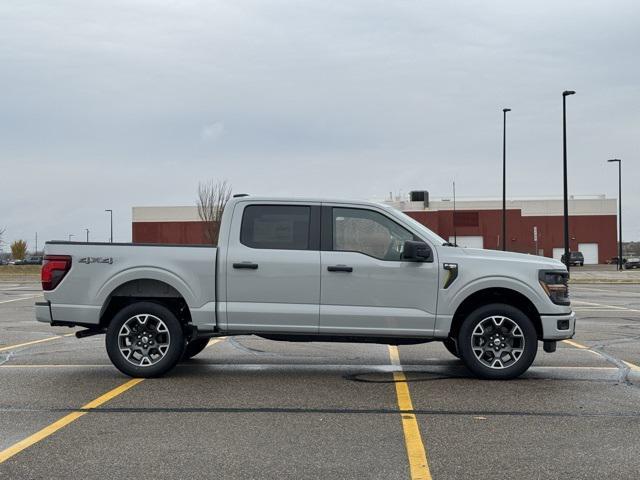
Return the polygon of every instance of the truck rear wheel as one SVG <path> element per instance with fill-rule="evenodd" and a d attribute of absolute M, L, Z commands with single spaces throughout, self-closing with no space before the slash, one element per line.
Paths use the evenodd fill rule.
<path fill-rule="evenodd" d="M 186 347 L 183 355 L 183 359 L 186 360 L 192 358 L 200 353 L 205 349 L 209 342 L 211 338 L 197 338 L 189 342 Z"/>
<path fill-rule="evenodd" d="M 478 377 L 486 379 L 511 379 L 517 377 L 527 370 L 534 361 L 537 351 L 537 335 L 532 321 L 520 310 L 512 306 L 504 304 L 490 304 L 479 308 L 472 312 L 461 326 L 458 337 L 458 347 L 461 357 L 468 369 L 472 371 Z"/>
<path fill-rule="evenodd" d="M 173 368 L 182 357 L 185 347 L 185 340 L 182 326 L 174 314 L 168 309 L 162 305 L 150 302 L 138 302 L 124 308 L 117 313 L 109 324 L 106 334 L 106 347 L 110 360 L 121 372 L 133 377 L 143 377 L 147 378 L 161 376 Z"/>

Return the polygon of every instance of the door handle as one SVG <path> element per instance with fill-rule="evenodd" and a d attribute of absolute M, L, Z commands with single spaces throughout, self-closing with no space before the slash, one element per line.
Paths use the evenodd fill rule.
<path fill-rule="evenodd" d="M 328 266 L 327 269 L 330 272 L 345 272 L 349 273 L 353 272 L 353 268 L 349 266 L 343 265 L 336 265 L 332 266 Z"/>
<path fill-rule="evenodd" d="M 249 262 L 243 262 L 241 263 L 233 263 L 233 268 L 236 269 L 250 269 L 254 270 L 258 269 L 258 264 Z"/>

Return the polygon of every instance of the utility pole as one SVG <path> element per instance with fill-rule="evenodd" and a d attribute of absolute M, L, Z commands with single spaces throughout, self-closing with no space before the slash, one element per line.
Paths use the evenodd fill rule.
<path fill-rule="evenodd" d="M 457 246 L 457 240 L 456 219 L 456 196 L 455 181 L 453 181 L 453 221 L 454 241 L 454 245 Z"/>
<path fill-rule="evenodd" d="M 512 110 L 508 108 L 504 108 L 503 111 L 503 193 L 502 216 L 502 246 L 503 251 L 506 251 L 506 113 Z"/>
<path fill-rule="evenodd" d="M 619 177 L 619 185 L 618 206 L 619 210 L 618 215 L 619 231 L 618 240 L 619 244 L 618 249 L 618 270 L 623 270 L 623 259 L 622 236 L 622 210 L 621 187 L 621 167 L 622 159 L 611 159 L 607 161 L 613 163 L 618 163 Z"/>
<path fill-rule="evenodd" d="M 87 228 L 85 228 L 86 234 L 86 241 L 88 244 L 89 240 L 89 236 L 90 230 Z"/>
<path fill-rule="evenodd" d="M 38 255 L 38 234 L 39 233 L 35 232 L 35 255 Z"/>
<path fill-rule="evenodd" d="M 565 264 L 568 272 L 570 269 L 570 255 L 569 232 L 568 195 L 567 161 L 566 123 L 566 97 L 575 94 L 576 92 L 567 90 L 562 93 L 563 103 L 563 187 L 564 193 L 563 197 L 564 209 L 564 252 Z"/>

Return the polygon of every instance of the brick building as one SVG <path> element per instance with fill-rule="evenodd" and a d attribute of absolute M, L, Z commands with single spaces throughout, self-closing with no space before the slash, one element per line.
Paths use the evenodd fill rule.
<path fill-rule="evenodd" d="M 418 201 L 387 200 L 383 202 L 396 207 L 450 241 L 456 240 L 460 246 L 494 249 L 501 249 L 502 200 L 457 200 L 455 214 L 453 202 L 449 199 Z M 561 199 L 525 199 L 507 201 L 507 250 L 559 258 L 563 251 L 563 204 Z M 603 196 L 571 198 L 569 202 L 570 224 L 569 228 L 571 249 L 582 251 L 585 257 L 585 263 L 604 263 L 616 254 L 617 236 L 617 201 Z M 132 207 L 132 235 L 134 243 L 160 243 L 193 244 L 206 243 L 205 226 L 200 220 L 195 206 L 177 207 Z"/>

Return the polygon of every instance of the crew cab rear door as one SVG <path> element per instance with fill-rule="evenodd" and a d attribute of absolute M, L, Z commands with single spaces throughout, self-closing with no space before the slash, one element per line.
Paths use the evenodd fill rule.
<path fill-rule="evenodd" d="M 322 225 L 320 334 L 395 336 L 431 336 L 434 330 L 438 284 L 437 252 L 432 246 L 433 262 L 414 262 L 402 260 L 402 249 L 406 240 L 422 240 L 383 211 L 372 208 L 333 205 L 323 206 Z"/>
<path fill-rule="evenodd" d="M 319 238 L 320 218 L 320 204 L 306 202 L 280 203 L 276 202 L 262 203 L 241 202 L 236 205 L 233 213 L 226 258 L 226 304 L 220 306 L 226 309 L 227 331 L 317 333 L 319 324 L 320 266 Z"/>

